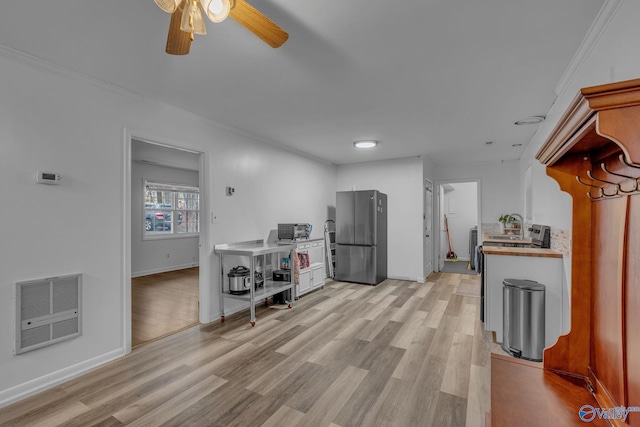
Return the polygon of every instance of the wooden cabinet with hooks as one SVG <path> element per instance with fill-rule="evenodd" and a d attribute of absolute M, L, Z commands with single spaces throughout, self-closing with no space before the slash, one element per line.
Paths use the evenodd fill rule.
<path fill-rule="evenodd" d="M 580 394 L 589 389 L 595 401 L 583 400 L 583 404 L 598 408 L 640 407 L 640 334 L 636 333 L 640 319 L 640 79 L 582 89 L 538 153 L 536 158 L 547 166 L 547 174 L 559 183 L 561 190 L 572 195 L 571 330 L 545 351 L 539 390 L 528 391 L 545 395 L 544 402 L 557 402 L 562 387 Z M 509 419 L 517 423 L 513 411 L 507 411 L 509 396 L 519 396 L 518 385 L 501 384 L 500 373 L 506 365 L 500 357 L 492 360 L 492 425 L 508 425 Z M 576 401 L 564 408 L 568 418 L 554 421 L 556 425 L 585 425 L 579 416 L 580 404 Z M 640 412 L 630 412 L 626 418 L 608 419 L 614 425 L 640 426 Z M 521 367 L 520 374 L 531 375 L 530 367 Z M 550 376 L 562 386 L 551 386 Z"/>

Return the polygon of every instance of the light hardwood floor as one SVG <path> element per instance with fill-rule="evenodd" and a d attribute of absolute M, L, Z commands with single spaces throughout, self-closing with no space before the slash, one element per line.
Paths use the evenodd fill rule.
<path fill-rule="evenodd" d="M 331 281 L 322 289 L 302 297 L 290 310 L 258 308 L 256 327 L 251 328 L 247 312 L 231 316 L 223 323 L 197 326 L 137 348 L 132 354 L 55 388 L 0 410 L 0 424 L 4 426 L 123 426 L 437 426 L 483 426 L 490 399 L 489 374 L 491 336 L 482 329 L 478 314 L 480 298 L 455 293 L 460 283 L 480 285 L 476 276 L 443 273 L 431 275 L 427 283 L 387 280 L 376 287 Z"/>
<path fill-rule="evenodd" d="M 131 286 L 132 292 L 132 346 L 135 347 L 147 342 L 160 338 L 197 324 L 199 319 L 198 312 L 199 290 L 199 267 L 190 268 L 133 278 Z"/>

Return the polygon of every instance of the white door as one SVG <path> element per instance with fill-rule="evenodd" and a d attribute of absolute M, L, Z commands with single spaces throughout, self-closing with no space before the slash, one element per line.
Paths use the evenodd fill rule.
<path fill-rule="evenodd" d="M 433 270 L 433 184 L 429 180 L 425 180 L 425 197 L 424 220 L 424 273 L 426 279 Z"/>

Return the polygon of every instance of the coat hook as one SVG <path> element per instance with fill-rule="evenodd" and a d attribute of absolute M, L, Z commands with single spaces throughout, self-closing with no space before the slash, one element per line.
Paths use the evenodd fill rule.
<path fill-rule="evenodd" d="M 612 185 L 614 186 L 615 192 L 612 194 L 606 194 L 602 188 L 602 195 L 608 197 L 612 197 L 616 195 L 617 195 L 620 190 L 620 184 L 613 182 L 604 180 L 593 176 L 592 172 L 587 170 L 587 174 L 590 179 Z"/>
<path fill-rule="evenodd" d="M 587 192 L 587 194 L 591 200 L 595 200 L 600 199 L 604 197 L 604 193 L 603 188 L 592 184 L 586 183 L 581 180 L 580 176 L 576 176 L 576 178 L 577 182 L 585 186 L 586 186 L 599 189 L 598 190 L 598 194 L 600 194 L 595 198 L 591 196 L 591 192 Z"/>
<path fill-rule="evenodd" d="M 636 165 L 632 163 L 627 162 L 625 158 L 624 154 L 620 154 L 619 157 L 620 161 L 627 166 L 638 169 L 640 169 L 640 165 Z"/>
<path fill-rule="evenodd" d="M 618 173 L 608 170 L 605 163 L 601 163 L 601 167 L 604 172 L 608 174 L 628 179 L 633 180 L 634 184 L 633 189 L 630 191 L 626 191 L 619 187 L 618 190 L 623 193 L 628 194 L 634 192 L 638 190 L 638 183 L 640 180 L 640 178 L 629 176 Z"/>

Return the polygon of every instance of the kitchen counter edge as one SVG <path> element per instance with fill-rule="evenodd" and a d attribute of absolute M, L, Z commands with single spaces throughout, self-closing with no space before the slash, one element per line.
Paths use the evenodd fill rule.
<path fill-rule="evenodd" d="M 515 247 L 482 246 L 484 255 L 498 255 L 521 256 L 541 257 L 556 258 L 563 258 L 563 254 L 558 251 L 550 249 L 535 248 Z"/>

